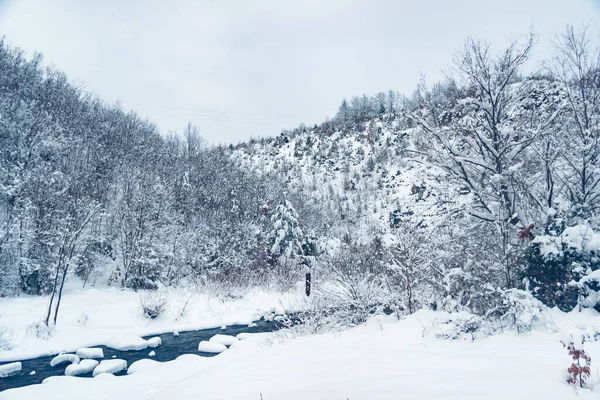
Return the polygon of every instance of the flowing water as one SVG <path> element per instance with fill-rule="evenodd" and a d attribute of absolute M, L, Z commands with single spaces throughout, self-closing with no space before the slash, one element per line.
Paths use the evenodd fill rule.
<path fill-rule="evenodd" d="M 126 360 L 129 367 L 133 362 L 146 358 L 161 362 L 170 361 L 183 354 L 195 354 L 209 357 L 217 354 L 198 352 L 197 348 L 200 341 L 209 339 L 216 334 L 236 335 L 240 333 L 258 333 L 275 331 L 283 327 L 281 323 L 274 321 L 267 321 L 263 319 L 251 325 L 232 325 L 223 330 L 219 328 L 180 332 L 178 337 L 171 332 L 159 335 L 148 336 L 144 339 L 159 336 L 163 343 L 156 348 L 149 348 L 138 351 L 120 351 L 101 346 L 88 346 L 104 349 L 104 361 L 116 358 Z M 66 363 L 51 367 L 50 362 L 55 355 L 26 360 L 14 360 L 22 362 L 22 370 L 16 374 L 5 378 L 0 378 L 0 391 L 40 383 L 47 377 L 64 375 L 65 368 L 70 364 Z M 91 372 L 78 377 L 89 378 L 93 377 Z M 151 358 L 148 354 L 153 351 L 157 354 Z M 127 374 L 125 370 L 114 375 L 122 375 Z M 0 366 L 9 363 L 4 362 Z M 30 373 L 35 370 L 35 374 Z"/>

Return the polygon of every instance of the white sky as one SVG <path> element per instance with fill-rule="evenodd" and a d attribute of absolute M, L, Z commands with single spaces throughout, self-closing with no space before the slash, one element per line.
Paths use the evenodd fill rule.
<path fill-rule="evenodd" d="M 171 130 L 181 131 L 188 121 L 198 125 L 203 136 L 211 142 L 236 142 L 250 137 L 276 135 L 284 128 L 293 128 L 303 122 L 312 125 L 334 115 L 342 98 L 394 89 L 410 95 L 416 85 L 420 71 L 432 82 L 438 80 L 466 36 L 476 36 L 501 46 L 506 39 L 527 32 L 532 22 L 540 37 L 535 56 L 540 61 L 551 54 L 550 40 L 569 23 L 578 26 L 589 24 L 593 35 L 600 35 L 600 0 L 412 0 L 170 0 L 0 0 L 0 36 L 5 35 L 8 42 L 29 52 L 41 51 L 47 62 L 66 72 L 70 78 L 110 102 L 117 101 L 156 122 L 163 132 Z"/>

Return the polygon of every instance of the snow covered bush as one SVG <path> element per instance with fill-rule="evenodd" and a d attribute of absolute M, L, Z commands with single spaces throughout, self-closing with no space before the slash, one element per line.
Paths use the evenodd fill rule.
<path fill-rule="evenodd" d="M 483 320 L 478 316 L 465 312 L 459 312 L 455 313 L 449 313 L 442 317 L 435 320 L 432 325 L 433 334 L 436 338 L 450 340 L 464 339 L 466 337 L 475 340 L 477 332 L 482 328 Z"/>
<path fill-rule="evenodd" d="M 168 304 L 168 298 L 164 292 L 160 291 L 146 291 L 139 295 L 139 300 L 144 316 L 150 319 L 154 319 L 159 317 L 167 308 Z"/>
<path fill-rule="evenodd" d="M 5 325 L 0 314 L 0 350 L 9 350 L 13 348 L 14 332 Z"/>
<path fill-rule="evenodd" d="M 384 308 L 387 297 L 385 293 L 383 278 L 383 259 L 369 246 L 352 245 L 330 258 L 327 264 L 331 286 L 323 290 L 324 295 L 335 311 L 335 315 L 343 323 L 350 326 L 362 324 L 370 317 Z"/>
<path fill-rule="evenodd" d="M 288 337 L 293 337 L 319 334 L 337 330 L 343 326 L 335 310 L 326 296 L 319 292 L 316 292 L 302 304 L 293 305 L 291 309 L 299 310 L 292 315 L 294 316 L 283 321 L 285 328 L 277 332 L 277 336 Z"/>
<path fill-rule="evenodd" d="M 583 347 L 586 339 L 582 337 L 580 345 L 575 343 L 574 339 L 572 338 L 568 341 L 561 342 L 565 348 L 566 347 L 569 354 L 572 358 L 572 363 L 567 371 L 569 374 L 568 383 L 582 387 L 585 385 L 586 380 L 590 378 L 591 370 L 591 357 L 587 355 Z"/>
<path fill-rule="evenodd" d="M 549 234 L 537 236 L 531 243 L 526 252 L 526 263 L 524 276 L 534 296 L 547 306 L 552 307 L 556 306 L 563 311 L 567 312 L 572 310 L 578 305 L 582 307 L 593 307 L 600 311 L 600 303 L 598 298 L 600 274 L 597 272 L 600 267 L 600 234 L 595 233 L 589 225 L 577 225 L 567 228 L 562 220 L 557 220 L 550 226 Z"/>
<path fill-rule="evenodd" d="M 54 326 L 50 326 L 46 325 L 43 321 L 39 321 L 29 325 L 28 330 L 27 329 L 29 335 L 32 335 L 38 338 L 46 340 L 52 336 L 54 332 Z"/>
<path fill-rule="evenodd" d="M 270 280 L 275 289 L 283 293 L 288 291 L 295 287 L 298 283 L 302 281 L 302 277 L 305 269 L 299 263 L 296 259 L 290 258 L 284 256 L 279 258 L 276 264 L 272 267 L 272 271 L 270 271 Z"/>
<path fill-rule="evenodd" d="M 534 298 L 530 292 L 516 289 L 501 290 L 502 304 L 486 313 L 486 319 L 492 324 L 491 328 L 494 330 L 498 329 L 503 332 L 505 328 L 512 328 L 516 329 L 518 333 L 529 331 L 538 323 L 546 327 L 548 325 L 542 313 L 544 306 L 541 302 Z"/>
<path fill-rule="evenodd" d="M 172 309 L 174 310 L 177 319 L 185 317 L 189 311 L 193 308 L 196 302 L 196 296 L 194 292 L 189 288 L 182 288 L 184 289 L 177 290 L 172 293 L 171 298 Z"/>

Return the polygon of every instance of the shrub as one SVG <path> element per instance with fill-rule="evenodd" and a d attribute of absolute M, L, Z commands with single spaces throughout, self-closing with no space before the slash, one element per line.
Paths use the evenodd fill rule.
<path fill-rule="evenodd" d="M 37 337 L 38 338 L 46 340 L 50 338 L 54 332 L 54 327 L 50 327 L 46 325 L 43 321 L 39 321 L 31 324 L 28 328 L 28 333 Z"/>
<path fill-rule="evenodd" d="M 1 316 L 0 317 L 0 350 L 9 350 L 13 348 L 14 332 L 7 327 L 3 322 Z"/>
<path fill-rule="evenodd" d="M 572 338 L 567 343 L 561 342 L 567 349 L 569 354 L 572 358 L 572 363 L 568 370 L 569 376 L 568 383 L 582 387 L 585 383 L 586 380 L 590 378 L 591 370 L 591 357 L 585 353 L 583 346 L 586 338 L 582 337 L 581 342 L 581 347 L 577 346 Z"/>
<path fill-rule="evenodd" d="M 176 319 L 183 318 L 194 306 L 196 301 L 196 297 L 193 291 L 187 288 L 176 290 L 172 297 L 172 307 L 176 315 Z"/>
<path fill-rule="evenodd" d="M 284 257 L 281 257 L 269 273 L 271 278 L 271 284 L 276 290 L 282 293 L 288 292 L 298 285 L 302 280 L 304 269 L 299 263 L 298 260 Z"/>
<path fill-rule="evenodd" d="M 333 287 L 323 291 L 324 295 L 339 321 L 345 325 L 358 325 L 364 323 L 370 316 L 382 311 L 387 297 L 384 292 L 382 278 L 383 272 L 382 261 L 366 247 L 355 247 L 343 252 L 329 261 L 329 271 Z"/>
<path fill-rule="evenodd" d="M 530 292 L 516 289 L 509 289 L 498 292 L 502 300 L 502 304 L 492 309 L 486 313 L 486 319 L 496 326 L 493 328 L 503 331 L 505 327 L 516 329 L 518 333 L 531 330 L 536 323 L 540 323 L 545 326 L 548 322 L 544 318 L 542 312 L 544 307 L 542 303 L 535 298 Z"/>
<path fill-rule="evenodd" d="M 154 319 L 159 317 L 166 309 L 168 304 L 168 300 L 167 296 L 163 293 L 158 291 L 148 291 L 141 294 L 139 298 L 140 303 L 144 316 L 150 319 Z"/>
<path fill-rule="evenodd" d="M 448 314 L 446 318 L 438 319 L 432 325 L 434 335 L 436 338 L 448 340 L 455 340 L 463 338 L 466 336 L 473 340 L 475 339 L 477 333 L 482 326 L 482 319 L 475 315 L 465 312 L 458 312 L 456 313 Z"/>
<path fill-rule="evenodd" d="M 526 261 L 523 277 L 530 286 L 535 297 L 547 306 L 552 307 L 556 306 L 563 311 L 568 312 L 577 307 L 592 307 L 600 312 L 600 303 L 598 293 L 600 289 L 596 271 L 600 269 L 599 246 L 600 234 L 595 232 L 588 225 L 578 225 L 567 227 L 562 219 L 558 219 L 549 226 L 549 234 L 536 237 L 529 246 L 526 252 Z"/>
<path fill-rule="evenodd" d="M 319 334 L 339 329 L 343 325 L 338 318 L 339 317 L 332 308 L 327 299 L 320 293 L 314 293 L 302 307 L 294 307 L 300 311 L 295 313 L 292 319 L 288 319 L 284 322 L 286 329 L 282 330 L 282 335 L 299 336 Z"/>

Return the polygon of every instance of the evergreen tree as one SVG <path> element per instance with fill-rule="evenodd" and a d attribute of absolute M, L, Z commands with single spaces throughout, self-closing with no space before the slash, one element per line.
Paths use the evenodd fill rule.
<path fill-rule="evenodd" d="M 281 265 L 290 260 L 300 261 L 303 256 L 303 233 L 299 225 L 297 213 L 290 201 L 285 200 L 277 206 L 271 217 L 273 228 L 269 235 L 269 256 L 273 265 Z"/>

